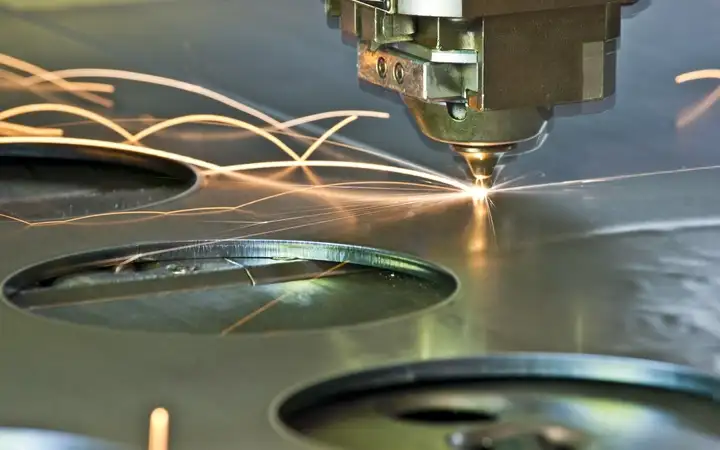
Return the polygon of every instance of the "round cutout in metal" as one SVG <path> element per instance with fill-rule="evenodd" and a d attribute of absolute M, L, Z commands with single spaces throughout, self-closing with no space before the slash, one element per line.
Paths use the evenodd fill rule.
<path fill-rule="evenodd" d="M 326 381 L 299 391 L 283 400 L 276 412 L 284 430 L 299 437 L 344 450 L 598 450 L 679 449 L 712 450 L 720 447 L 720 380 L 679 366 L 642 360 L 584 355 L 520 354 L 471 359 L 443 360 L 377 369 Z"/>
<path fill-rule="evenodd" d="M 178 242 L 142 245 L 71 256 L 31 267 L 11 277 L 4 285 L 4 295 L 14 305 L 33 314 L 75 323 L 124 330 L 226 335 L 234 333 L 302 330 L 347 326 L 400 316 L 440 304 L 456 290 L 456 280 L 448 273 L 426 262 L 407 256 L 369 248 L 328 243 L 261 240 L 224 240 L 220 241 Z"/>
<path fill-rule="evenodd" d="M 32 222 L 37 221 L 56 220 L 115 211 L 131 210 L 156 204 L 184 194 L 197 185 L 199 178 L 193 169 L 181 163 L 154 156 L 86 147 L 27 145 L 9 145 L 3 147 L 0 164 L 0 212 L 8 216 Z"/>

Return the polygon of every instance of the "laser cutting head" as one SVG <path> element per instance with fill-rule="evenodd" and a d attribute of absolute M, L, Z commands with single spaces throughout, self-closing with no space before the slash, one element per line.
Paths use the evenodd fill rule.
<path fill-rule="evenodd" d="M 537 138 L 552 116 L 555 105 L 602 100 L 615 93 L 617 43 L 620 34 L 621 6 L 638 0 L 325 0 L 327 15 L 339 17 L 342 32 L 358 37 L 358 73 L 360 79 L 400 94 L 423 133 L 431 139 L 449 144 L 463 155 L 476 178 L 483 183 L 487 183 L 500 156 L 517 144 Z"/>

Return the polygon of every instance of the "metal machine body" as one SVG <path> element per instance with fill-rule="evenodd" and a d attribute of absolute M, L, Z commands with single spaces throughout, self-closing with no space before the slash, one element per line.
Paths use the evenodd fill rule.
<path fill-rule="evenodd" d="M 342 32 L 358 38 L 358 76 L 362 80 L 400 94 L 421 131 L 431 139 L 449 144 L 464 156 L 475 178 L 481 183 L 488 184 L 501 154 L 514 149 L 516 144 L 538 138 L 557 105 L 604 100 L 615 93 L 617 54 L 621 23 L 621 6 L 638 0 L 568 0 L 539 2 L 535 0 L 490 1 L 486 0 L 326 0 L 326 13 L 339 19 Z"/>

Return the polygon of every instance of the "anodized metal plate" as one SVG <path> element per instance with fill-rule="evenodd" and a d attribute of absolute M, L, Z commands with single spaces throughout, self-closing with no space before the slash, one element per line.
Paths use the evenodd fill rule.
<path fill-rule="evenodd" d="M 493 227 L 485 227 L 470 202 L 370 205 L 333 204 L 321 196 L 285 195 L 232 212 L 230 208 L 278 193 L 271 170 L 239 182 L 217 180 L 187 195 L 155 206 L 153 217 L 120 216 L 44 226 L 0 222 L 0 274 L 4 278 L 30 266 L 74 254 L 152 242 L 237 238 L 292 239 L 360 245 L 409 254 L 450 271 L 459 281 L 458 291 L 442 306 L 404 318 L 343 329 L 219 337 L 172 333 L 123 332 L 41 319 L 3 303 L 0 312 L 0 425 L 49 428 L 143 448 L 147 442 L 147 414 L 160 404 L 172 415 L 172 450 L 224 450 L 238 448 L 293 450 L 308 447 L 278 432 L 270 419 L 272 405 L 288 393 L 325 379 L 382 365 L 510 352 L 560 352 L 642 357 L 685 365 L 718 375 L 720 348 L 717 272 L 720 268 L 718 170 L 707 170 L 562 185 L 493 194 Z M 361 118 L 342 132 L 344 144 L 360 143 L 458 178 L 464 173 L 445 146 L 429 144 L 419 137 L 400 103 L 358 87 L 354 49 L 337 41 L 337 30 L 326 29 L 321 4 L 314 0 L 212 1 L 185 1 L 28 12 L 0 3 L 0 51 L 52 70 L 79 67 L 119 68 L 191 81 L 252 105 L 283 120 L 329 110 L 362 109 L 390 112 L 389 120 Z M 711 78 L 676 84 L 677 75 L 716 67 L 720 42 L 716 18 L 720 10 L 715 0 L 654 0 L 649 7 L 624 22 L 616 99 L 596 115 L 570 111 L 556 120 L 544 146 L 505 167 L 502 181 L 518 186 L 719 165 L 719 107 L 710 105 L 717 82 Z M 183 133 L 160 133 L 147 144 L 226 165 L 286 157 L 281 151 L 260 139 L 200 126 Z M 241 116 L 226 105 L 163 87 L 116 81 L 115 109 L 102 112 L 119 120 L 147 115 L 162 118 L 203 113 Z M 370 181 L 418 181 L 391 174 L 325 168 L 314 172 L 325 182 Z M 355 160 L 369 156 L 330 145 L 321 148 L 322 157 Z M 44 100 L 2 92 L 1 108 Z M 172 211 L 222 206 L 230 209 L 211 215 L 167 214 Z M 71 128 L 73 135 L 106 138 L 108 132 L 83 125 Z M 302 129 L 317 136 L 333 124 L 324 123 Z M 299 151 L 309 146 L 292 143 Z"/>

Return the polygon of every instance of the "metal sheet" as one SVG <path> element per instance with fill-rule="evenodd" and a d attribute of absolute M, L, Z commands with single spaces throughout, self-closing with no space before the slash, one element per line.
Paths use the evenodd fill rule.
<path fill-rule="evenodd" d="M 406 205 L 333 221 L 306 217 L 329 205 L 321 199 L 290 196 L 254 206 L 245 212 L 201 217 L 165 216 L 150 220 L 104 224 L 31 227 L 9 222 L 0 223 L 0 273 L 5 276 L 42 261 L 74 253 L 150 241 L 221 238 L 246 235 L 360 244 L 409 253 L 449 269 L 460 281 L 460 289 L 448 305 L 416 316 L 340 330 L 220 338 L 111 331 L 49 321 L 2 304 L 0 327 L 0 424 L 36 425 L 143 447 L 146 442 L 146 416 L 155 405 L 167 406 L 173 418 L 173 450 L 245 448 L 283 450 L 305 448 L 273 429 L 269 415 L 271 404 L 290 389 L 333 375 L 388 363 L 514 351 L 575 352 L 636 356 L 679 363 L 718 373 L 720 349 L 718 295 L 718 172 L 710 170 L 505 193 L 494 196 L 494 232 L 480 228 L 470 205 L 456 203 L 424 208 Z M 287 118 L 334 109 L 371 109 L 391 112 L 391 120 L 360 119 L 344 132 L 345 137 L 459 177 L 464 173 L 446 150 L 423 142 L 398 103 L 362 90 L 357 86 L 354 50 L 338 42 L 336 31 L 325 28 L 321 4 L 314 1 L 177 1 L 170 6 L 155 3 L 44 13 L 17 12 L 0 2 L 0 50 L 47 68 L 92 67 L 124 68 L 174 77 L 213 88 Z M 713 80 L 674 84 L 675 77 L 691 70 L 716 68 L 720 41 L 716 18 L 720 8 L 715 0 L 654 0 L 651 6 L 626 22 L 620 52 L 618 93 L 614 107 L 598 115 L 576 115 L 558 120 L 544 147 L 508 165 L 502 176 L 522 184 L 590 178 L 718 164 L 719 108 L 712 108 L 680 129 L 675 121 L 717 87 Z M 150 114 L 163 118 L 200 112 L 234 114 L 224 106 L 172 90 L 118 82 L 116 118 Z M 201 141 L 169 134 L 154 139 L 152 144 L 225 164 L 280 157 L 282 153 L 256 139 L 220 140 L 213 131 L 203 130 Z M 160 208 L 165 210 L 214 205 L 236 205 L 274 191 L 261 183 L 208 186 Z M 365 177 L 356 171 L 317 171 L 325 181 Z M 253 215 L 280 215 L 289 220 L 244 228 Z M 1 96 L 2 108 L 18 104 L 16 95 Z M 73 131 L 86 136 L 96 131 L 79 128 Z"/>

